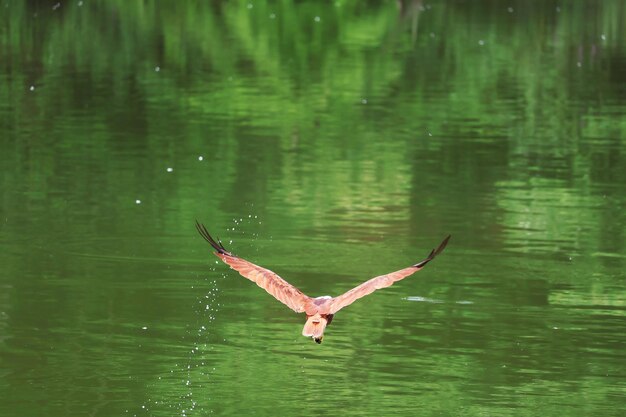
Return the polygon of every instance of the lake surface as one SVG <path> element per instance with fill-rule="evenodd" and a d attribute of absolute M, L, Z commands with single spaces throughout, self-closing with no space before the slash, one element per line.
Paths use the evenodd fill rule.
<path fill-rule="evenodd" d="M 304 416 L 623 416 L 626 406 L 626 6 L 622 1 L 552 1 L 314 2 L 252 2 L 1 1 L 0 8 L 0 416 L 162 416 L 240 415 Z M 366 279 L 415 264 L 448 234 L 453 236 L 446 250 L 424 270 L 337 313 L 321 346 L 300 335 L 305 320 L 216 259 L 193 226 L 198 218 L 236 254 L 271 269 L 311 296 L 340 294 Z"/>

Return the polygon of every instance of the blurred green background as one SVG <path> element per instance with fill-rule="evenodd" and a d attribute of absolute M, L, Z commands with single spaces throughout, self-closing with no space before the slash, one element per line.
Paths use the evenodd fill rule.
<path fill-rule="evenodd" d="M 0 416 L 18 416 L 326 415 L 471 416 L 621 416 L 626 405 L 626 5 L 624 1 L 246 1 L 242 2 L 104 1 L 0 1 Z M 311 296 L 340 294 L 363 280 L 419 262 L 447 234 L 454 235 L 446 251 L 423 271 L 338 313 L 320 346 L 299 335 L 304 320 L 214 258 L 193 227 L 198 218 L 236 254 L 273 270 Z"/>

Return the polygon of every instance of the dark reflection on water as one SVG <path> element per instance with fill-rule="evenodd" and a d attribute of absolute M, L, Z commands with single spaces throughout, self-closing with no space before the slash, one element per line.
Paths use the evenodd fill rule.
<path fill-rule="evenodd" d="M 0 309 L 0 415 L 299 415 L 312 412 L 321 415 L 622 415 L 625 389 L 626 301 L 625 267 L 626 193 L 624 8 L 622 2 L 406 2 L 372 5 L 350 1 L 324 5 L 313 2 L 187 3 L 82 2 L 4 2 L 0 35 Z M 447 233 L 454 236 L 444 254 L 419 274 L 338 312 L 320 347 L 300 335 L 304 321 L 214 258 L 192 227 L 199 218 L 236 253 L 272 269 L 312 296 L 338 295 L 366 279 L 420 261 Z"/>

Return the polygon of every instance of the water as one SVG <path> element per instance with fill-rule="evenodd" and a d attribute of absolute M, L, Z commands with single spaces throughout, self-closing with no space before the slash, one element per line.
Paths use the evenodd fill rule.
<path fill-rule="evenodd" d="M 368 5 L 357 2 L 252 2 L 239 4 L 165 3 L 112 1 L 56 2 L 4 2 L 0 16 L 0 341 L 0 415 L 96 416 L 291 415 L 557 416 L 622 415 L 626 402 L 626 121 L 626 45 L 622 23 L 626 17 L 623 2 L 417 2 Z M 273 270 L 311 296 L 338 295 L 368 278 L 421 261 L 448 233 L 453 236 L 446 251 L 422 271 L 337 313 L 320 346 L 300 336 L 304 320 L 219 262 L 193 228 L 197 218 L 233 252 Z"/>

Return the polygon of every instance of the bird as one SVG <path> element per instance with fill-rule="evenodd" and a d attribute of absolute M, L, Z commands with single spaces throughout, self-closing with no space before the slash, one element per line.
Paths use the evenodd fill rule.
<path fill-rule="evenodd" d="M 210 235 L 205 226 L 196 220 L 196 228 L 200 234 L 211 246 L 215 250 L 214 254 L 244 277 L 254 282 L 278 300 L 297 313 L 306 313 L 306 321 L 302 332 L 303 336 L 312 338 L 316 343 L 321 344 L 323 340 L 326 327 L 331 323 L 335 314 L 341 309 L 348 306 L 357 300 L 379 289 L 391 286 L 395 282 L 405 278 L 420 270 L 444 250 L 451 236 L 450 234 L 422 261 L 403 269 L 373 278 L 336 297 L 324 296 L 313 298 L 308 296 L 272 271 L 264 268 L 237 256 L 226 250 L 219 238 L 216 240 Z"/>

